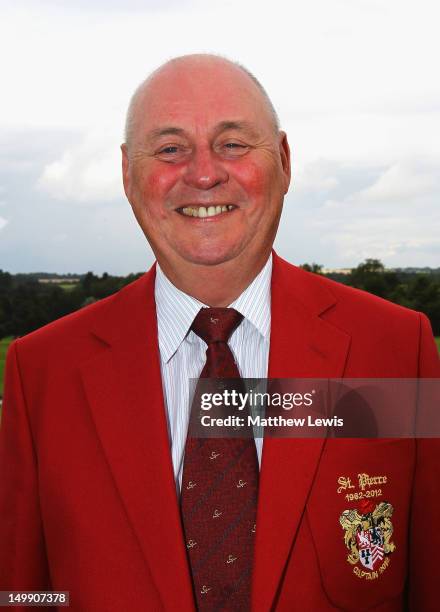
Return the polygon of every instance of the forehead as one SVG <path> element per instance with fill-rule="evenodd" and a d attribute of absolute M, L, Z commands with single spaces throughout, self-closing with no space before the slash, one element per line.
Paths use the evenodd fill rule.
<path fill-rule="evenodd" d="M 142 136 L 152 131 L 156 131 L 162 127 L 172 125 L 190 132 L 198 132 L 212 129 L 221 123 L 234 122 L 252 124 L 257 130 L 264 131 L 271 128 L 271 118 L 265 98 L 257 86 L 248 75 L 235 66 L 208 63 L 200 65 L 170 66 L 153 76 L 140 97 L 136 109 L 136 132 Z"/>

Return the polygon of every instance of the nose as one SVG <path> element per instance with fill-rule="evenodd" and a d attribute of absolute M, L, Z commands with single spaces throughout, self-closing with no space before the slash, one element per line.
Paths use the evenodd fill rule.
<path fill-rule="evenodd" d="M 194 152 L 186 168 L 184 176 L 184 182 L 191 187 L 203 190 L 208 190 L 220 184 L 227 182 L 229 176 L 227 171 L 224 167 L 219 159 L 216 159 L 214 152 L 208 149 L 203 149 Z"/>

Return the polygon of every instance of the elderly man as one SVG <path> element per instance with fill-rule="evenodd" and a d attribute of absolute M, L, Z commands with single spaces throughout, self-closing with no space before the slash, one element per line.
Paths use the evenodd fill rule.
<path fill-rule="evenodd" d="M 124 191 L 158 261 L 149 272 L 117 294 L 13 342 L 8 356 L 0 461 L 0 590 L 69 590 L 71 610 L 96 612 L 158 610 L 327 611 L 338 610 L 437 610 L 439 536 L 437 526 L 440 514 L 438 448 L 436 441 L 392 440 L 257 439 L 187 440 L 189 378 L 206 377 L 289 378 L 374 377 L 407 378 L 440 376 L 439 361 L 427 317 L 293 267 L 271 251 L 290 179 L 290 157 L 286 134 L 279 130 L 276 114 L 262 86 L 243 67 L 211 55 L 178 57 L 159 68 L 137 89 L 128 111 L 126 142 L 122 147 Z"/>

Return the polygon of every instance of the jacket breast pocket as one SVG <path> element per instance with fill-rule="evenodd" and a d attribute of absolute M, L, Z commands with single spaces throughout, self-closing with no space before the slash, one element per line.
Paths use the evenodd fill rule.
<path fill-rule="evenodd" d="M 407 570 L 409 519 L 415 455 L 415 444 L 413 440 L 358 439 L 327 440 L 307 506 L 307 512 L 314 546 L 326 595 L 334 606 L 347 610 L 368 610 L 389 599 L 397 597 L 404 590 Z"/>

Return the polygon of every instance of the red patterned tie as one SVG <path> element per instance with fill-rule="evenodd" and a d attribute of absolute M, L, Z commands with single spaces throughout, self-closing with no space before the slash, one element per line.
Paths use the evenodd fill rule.
<path fill-rule="evenodd" d="M 247 612 L 250 608 L 250 597 L 259 472 L 254 439 L 222 438 L 198 439 L 187 436 L 181 494 L 182 520 L 198 610 L 213 612 L 217 610 Z M 242 320 L 242 315 L 233 309 L 223 308 L 201 308 L 193 323 L 192 330 L 207 343 L 207 359 L 200 378 L 239 378 L 240 375 L 227 342 L 232 333 Z"/>

